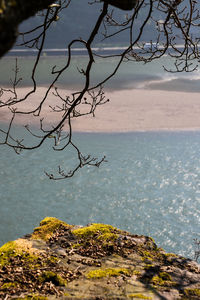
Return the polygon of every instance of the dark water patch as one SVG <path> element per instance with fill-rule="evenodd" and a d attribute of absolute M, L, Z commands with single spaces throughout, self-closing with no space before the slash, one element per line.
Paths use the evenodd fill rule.
<path fill-rule="evenodd" d="M 164 78 L 162 66 L 163 61 L 145 65 L 139 62 L 137 63 L 123 63 L 118 71 L 109 82 L 105 84 L 105 88 L 114 89 L 136 88 L 142 86 L 149 82 L 154 81 L 163 80 Z M 79 55 L 72 58 L 72 64 L 69 69 L 62 74 L 56 84 L 63 87 L 73 89 L 79 89 L 85 85 L 85 77 L 77 70 L 85 69 L 88 61 L 88 57 Z M 52 56 L 54 57 L 42 56 L 35 75 L 36 82 L 40 86 L 49 85 L 54 80 L 55 76 L 51 74 L 52 69 L 55 65 L 57 70 L 58 70 L 66 65 L 67 57 L 61 56 Z M 104 59 L 100 58 L 95 58 L 95 62 L 94 67 L 91 73 L 91 85 L 94 86 L 109 76 L 114 71 L 119 60 L 120 59 L 116 57 Z M 22 80 L 18 87 L 28 86 L 32 85 L 31 74 L 35 58 L 31 55 L 26 57 L 18 57 L 18 65 L 19 71 L 18 75 Z M 16 61 L 14 57 L 6 57 L 0 61 L 0 67 L 1 71 L 0 76 L 0 82 L 1 86 L 6 86 L 10 83 L 10 79 L 14 77 L 14 72 Z M 164 59 L 168 62 L 167 58 Z"/>

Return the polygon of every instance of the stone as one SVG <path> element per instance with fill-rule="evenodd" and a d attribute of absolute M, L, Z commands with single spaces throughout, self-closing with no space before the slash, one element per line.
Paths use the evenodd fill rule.
<path fill-rule="evenodd" d="M 0 248 L 0 299 L 32 299 L 36 300 L 57 299 L 150 299 L 154 300 L 161 299 L 200 299 L 200 265 L 191 260 L 171 253 L 166 253 L 162 248 L 158 248 L 154 240 L 150 237 L 133 234 L 116 228 L 110 225 L 95 223 L 84 226 L 73 226 L 54 218 L 45 218 L 31 235 L 27 235 L 15 241 L 7 243 Z"/>

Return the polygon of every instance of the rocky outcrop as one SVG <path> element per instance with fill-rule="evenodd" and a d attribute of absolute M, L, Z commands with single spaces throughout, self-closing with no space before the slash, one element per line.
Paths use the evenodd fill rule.
<path fill-rule="evenodd" d="M 90 224 L 85 227 L 73 226 L 54 218 L 47 218 L 43 220 L 33 233 L 17 240 L 6 244 L 0 248 L 0 299 L 7 299 L 78 299 L 200 299 L 200 269 L 198 264 L 188 259 L 166 252 L 162 249 L 157 247 L 152 238 L 131 234 L 108 225 L 100 224 Z"/>

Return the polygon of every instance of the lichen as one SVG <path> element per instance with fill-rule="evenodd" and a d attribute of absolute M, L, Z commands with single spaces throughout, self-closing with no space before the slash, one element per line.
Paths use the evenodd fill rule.
<path fill-rule="evenodd" d="M 38 279 L 40 283 L 49 282 L 51 282 L 57 286 L 66 286 L 67 283 L 66 280 L 63 279 L 60 275 L 55 273 L 51 271 L 46 271 L 44 272 L 40 275 Z"/>
<path fill-rule="evenodd" d="M 143 249 L 141 250 L 140 248 L 140 251 L 142 255 L 144 260 L 151 260 L 155 257 L 154 256 L 153 252 L 148 251 Z"/>
<path fill-rule="evenodd" d="M 130 271 L 128 269 L 124 268 L 107 268 L 103 269 L 96 269 L 91 271 L 86 274 L 86 277 L 89 279 L 95 279 L 106 277 L 114 277 L 122 275 L 122 274 L 128 276 L 130 275 Z"/>
<path fill-rule="evenodd" d="M 5 283 L 1 286 L 2 291 L 3 290 L 8 290 L 12 288 L 14 288 L 19 284 L 16 282 L 7 282 Z"/>
<path fill-rule="evenodd" d="M 27 295 L 24 297 L 20 297 L 14 299 L 18 300 L 47 300 L 48 298 L 48 297 L 35 294 L 31 294 Z"/>
<path fill-rule="evenodd" d="M 138 252 L 141 256 L 141 259 L 146 263 L 152 264 L 153 262 L 158 261 L 159 261 L 159 263 L 168 261 L 171 262 L 174 258 L 179 257 L 175 254 L 169 253 L 165 253 L 163 249 L 162 248 L 158 248 L 157 246 L 153 244 L 153 246 L 152 250 L 150 246 L 146 248 L 147 243 L 146 245 L 142 245 L 138 247 Z"/>
<path fill-rule="evenodd" d="M 154 239 L 151 237 L 146 238 L 149 240 L 146 242 L 146 247 L 151 250 L 158 251 L 160 250 L 157 246 Z"/>
<path fill-rule="evenodd" d="M 147 264 L 144 266 L 144 270 L 149 270 L 155 267 L 155 265 L 153 264 Z"/>
<path fill-rule="evenodd" d="M 151 300 L 152 298 L 153 297 L 142 295 L 144 294 L 141 294 L 137 293 L 139 294 L 133 293 L 135 294 L 129 294 L 128 296 L 129 298 L 144 299 L 146 300 L 147 299 Z"/>
<path fill-rule="evenodd" d="M 200 288 L 196 288 L 192 289 L 193 288 L 187 288 L 189 289 L 184 289 L 184 293 L 188 298 L 188 300 L 190 296 L 196 296 L 200 297 Z"/>
<path fill-rule="evenodd" d="M 153 276 L 152 280 L 151 281 L 154 285 L 165 286 L 171 286 L 175 285 L 175 282 L 172 281 L 172 279 L 171 275 L 165 272 L 161 272 L 157 275 Z"/>
<path fill-rule="evenodd" d="M 172 253 L 165 253 L 163 254 L 167 257 L 178 257 L 176 254 Z"/>
<path fill-rule="evenodd" d="M 65 296 L 69 297 L 71 295 L 69 293 L 65 292 L 64 295 Z"/>
<path fill-rule="evenodd" d="M 141 275 L 141 271 L 137 270 L 135 270 L 131 273 L 133 273 L 133 275 L 140 276 Z"/>
<path fill-rule="evenodd" d="M 155 239 L 151 237 L 147 237 L 155 244 L 156 244 L 155 241 Z"/>
<path fill-rule="evenodd" d="M 40 222 L 40 226 L 35 228 L 33 233 L 31 237 L 33 239 L 40 239 L 46 241 L 48 241 L 55 231 L 62 227 L 68 229 L 72 228 L 72 226 L 68 224 L 53 217 L 46 217 L 45 219 Z"/>
<path fill-rule="evenodd" d="M 76 244 L 72 244 L 72 248 L 75 249 L 77 249 L 83 246 L 83 243 L 74 243 Z"/>

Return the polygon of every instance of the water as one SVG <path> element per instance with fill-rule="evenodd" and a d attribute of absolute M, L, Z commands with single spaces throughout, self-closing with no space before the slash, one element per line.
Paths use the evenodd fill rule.
<path fill-rule="evenodd" d="M 46 145 L 35 152 L 27 152 L 18 157 L 9 149 L 0 147 L 0 179 L 1 199 L 0 222 L 1 226 L 0 239 L 1 244 L 30 232 L 44 216 L 52 216 L 57 217 L 71 224 L 80 224 L 84 225 L 91 222 L 100 222 L 107 223 L 138 234 L 149 235 L 156 239 L 157 244 L 170 252 L 174 252 L 192 258 L 194 254 L 193 238 L 199 238 L 200 216 L 200 132 L 161 132 L 141 133 L 105 134 L 80 133 L 75 135 L 75 139 L 83 152 L 101 156 L 106 155 L 108 162 L 103 164 L 100 168 L 87 167 L 81 170 L 71 180 L 57 181 L 51 181 L 44 174 L 44 170 L 53 172 L 60 163 L 66 170 L 71 163 L 75 165 L 73 153 L 63 152 L 55 153 Z"/>
<path fill-rule="evenodd" d="M 190 93 L 193 92 L 200 92 L 200 71 L 198 67 L 196 71 L 189 73 L 171 73 L 164 70 L 163 66 L 170 70 L 174 69 L 172 58 L 165 56 L 164 57 L 151 63 L 147 64 L 140 62 L 124 62 L 115 76 L 109 80 L 110 81 L 103 86 L 107 89 L 115 90 L 126 89 L 142 89 L 165 90 L 182 91 Z M 73 89 L 79 89 L 84 86 L 85 78 L 78 70 L 85 69 L 88 59 L 86 55 L 73 55 L 72 64 L 68 70 L 68 72 L 64 72 L 58 81 L 56 85 L 66 88 Z M 44 53 L 35 76 L 38 84 L 43 86 L 48 84 L 53 81 L 54 77 L 51 73 L 53 66 L 57 66 L 56 70 L 65 66 L 67 58 L 64 55 L 60 56 L 49 56 Z M 116 57 L 104 59 L 96 57 L 94 67 L 91 74 L 91 85 L 94 86 L 115 70 L 119 58 Z M 19 87 L 28 86 L 32 85 L 30 72 L 33 66 L 34 60 L 34 56 L 18 56 L 18 64 L 19 70 L 18 77 L 24 79 L 20 82 Z M 10 84 L 10 78 L 14 78 L 15 61 L 15 57 L 6 57 L 0 61 L 0 84 L 6 86 Z M 112 51 L 113 47 L 108 51 Z"/>
<path fill-rule="evenodd" d="M 80 224 L 84 225 L 91 222 L 101 222 L 110 224 L 137 234 L 149 235 L 155 238 L 157 244 L 167 251 L 177 253 L 192 258 L 195 250 L 193 240 L 200 237 L 200 132 L 138 132 L 133 133 L 107 134 L 77 133 L 74 137 L 83 153 L 101 157 L 106 154 L 108 162 L 103 164 L 100 168 L 87 167 L 79 171 L 72 179 L 53 182 L 45 176 L 44 171 L 55 172 L 58 164 L 67 170 L 76 165 L 75 156 L 70 150 L 55 153 L 46 143 L 41 149 L 30 152 L 25 152 L 18 156 L 10 149 L 4 146 L 0 148 L 0 204 L 0 245 L 32 231 L 33 227 L 37 226 L 41 219 L 47 216 L 53 216 L 72 224 Z M 136 88 L 163 89 L 191 92 L 200 92 L 200 78 L 198 70 L 191 74 L 177 74 L 165 73 L 162 68 L 163 64 L 171 67 L 171 60 L 166 56 L 162 60 L 146 65 L 139 63 L 126 63 L 121 67 L 120 72 L 110 81 L 108 89 Z M 73 88 L 80 88 L 83 78 L 75 72 L 77 66 L 84 66 L 88 60 L 85 56 L 73 56 L 74 66 L 69 70 L 69 74 L 64 74 L 58 83 L 62 86 Z M 53 65 L 63 66 L 66 60 L 64 56 L 56 57 L 44 56 L 37 72 L 37 80 L 40 85 L 45 85 L 50 81 L 49 72 Z M 110 72 L 116 63 L 116 57 L 103 64 L 101 59 L 96 59 L 96 67 L 93 73 L 93 84 Z M 33 63 L 33 57 L 18 57 L 20 68 L 19 76 L 23 76 L 23 86 L 31 84 L 29 72 Z M 8 85 L 10 72 L 14 65 L 15 61 L 13 57 L 6 57 L 0 64 L 0 83 Z M 23 135 L 21 127 L 15 127 L 16 134 Z"/>

